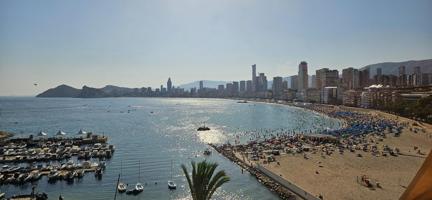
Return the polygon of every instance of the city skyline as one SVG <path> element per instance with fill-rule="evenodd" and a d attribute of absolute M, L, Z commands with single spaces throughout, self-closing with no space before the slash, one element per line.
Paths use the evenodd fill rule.
<path fill-rule="evenodd" d="M 327 68 L 341 70 L 348 67 L 359 68 L 369 64 L 391 61 L 395 62 L 399 61 L 429 59 L 432 51 L 430 36 L 432 32 L 429 22 L 432 15 L 428 10 L 432 3 L 428 1 L 404 2 L 406 1 L 360 2 L 352 2 L 334 1 L 329 3 L 292 1 L 275 4 L 260 2 L 209 1 L 205 3 L 192 0 L 184 3 L 168 2 L 129 2 L 124 4 L 76 1 L 72 2 L 60 2 L 49 1 L 41 3 L 30 2 L 2 1 L 0 5 L 0 23 L 2 27 L 0 37 L 0 96 L 19 95 L 34 95 L 57 85 L 65 84 L 80 88 L 83 85 L 102 87 L 109 84 L 130 87 L 149 86 L 155 88 L 165 83 L 167 76 L 175 79 L 174 85 L 200 80 L 249 80 L 251 75 L 243 72 L 256 62 L 260 72 L 264 72 L 269 80 L 277 76 L 285 77 L 297 74 L 299 61 L 308 61 L 308 71 L 313 72 L 318 69 Z M 116 12 L 111 15 L 110 9 L 118 9 L 123 12 Z M 361 8 L 369 9 L 366 13 Z"/>

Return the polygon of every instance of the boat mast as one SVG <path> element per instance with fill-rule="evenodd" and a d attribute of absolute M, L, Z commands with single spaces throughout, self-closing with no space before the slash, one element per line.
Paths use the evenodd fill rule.
<path fill-rule="evenodd" d="M 139 162 L 139 177 L 138 182 L 140 182 L 140 159 Z"/>
<path fill-rule="evenodd" d="M 114 200 L 116 200 L 118 189 L 118 187 L 120 179 L 120 174 L 119 174 L 116 186 L 115 191 L 115 193 Z"/>

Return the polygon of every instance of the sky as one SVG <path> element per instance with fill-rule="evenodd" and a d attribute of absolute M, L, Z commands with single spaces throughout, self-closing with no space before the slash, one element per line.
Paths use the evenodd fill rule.
<path fill-rule="evenodd" d="M 325 0 L 138 0 L 113 1 L 109 0 L 81 0 L 65 1 L 49 0 L 35 1 L 13 0 L 0 0 L 0 96 L 35 95 L 49 88 L 64 84 L 79 88 L 83 86 L 102 87 L 109 84 L 130 87 L 158 87 L 171 77 L 174 86 L 198 80 L 246 80 L 251 78 L 251 64 L 257 64 L 257 71 L 266 73 L 268 80 L 275 76 L 289 76 L 297 73 L 299 62 L 308 61 L 310 75 L 320 68 L 342 69 L 348 67 L 359 67 L 380 62 L 430 59 L 432 55 L 432 1 L 428 0 Z"/>

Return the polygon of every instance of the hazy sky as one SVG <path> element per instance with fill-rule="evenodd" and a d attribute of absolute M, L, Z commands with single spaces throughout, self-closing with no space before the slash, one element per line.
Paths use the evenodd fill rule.
<path fill-rule="evenodd" d="M 427 59 L 432 57 L 432 1 L 428 0 L 338 0 L 293 1 L 285 0 L 276 1 L 270 0 L 164 0 L 144 1 L 72 0 L 68 1 L 46 0 L 40 1 L 0 0 L 0 96 L 15 95 L 33 95 L 63 83 L 79 88 L 84 85 L 99 87 L 109 84 L 132 87 L 150 86 L 155 87 L 165 83 L 169 75 L 175 85 L 201 79 L 210 80 L 231 80 L 250 79 L 250 65 L 256 63 L 258 72 L 265 72 L 270 80 L 274 76 L 285 76 L 296 74 L 298 63 L 305 59 L 309 64 L 309 74 L 315 73 L 316 68 L 326 67 L 340 69 L 347 67 L 358 67 L 379 62 Z"/>

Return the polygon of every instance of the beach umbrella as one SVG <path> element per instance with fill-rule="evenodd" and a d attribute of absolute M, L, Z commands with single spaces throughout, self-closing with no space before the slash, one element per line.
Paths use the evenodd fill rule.
<path fill-rule="evenodd" d="M 78 133 L 78 135 L 84 135 L 88 133 L 86 132 L 81 129 L 80 130 Z"/>
<path fill-rule="evenodd" d="M 58 136 L 62 136 L 66 135 L 66 133 L 60 130 L 55 134 Z"/>
<path fill-rule="evenodd" d="M 47 136 L 47 133 L 46 133 L 42 131 L 40 131 L 37 136 L 43 136 L 41 137 L 46 136 Z"/>

